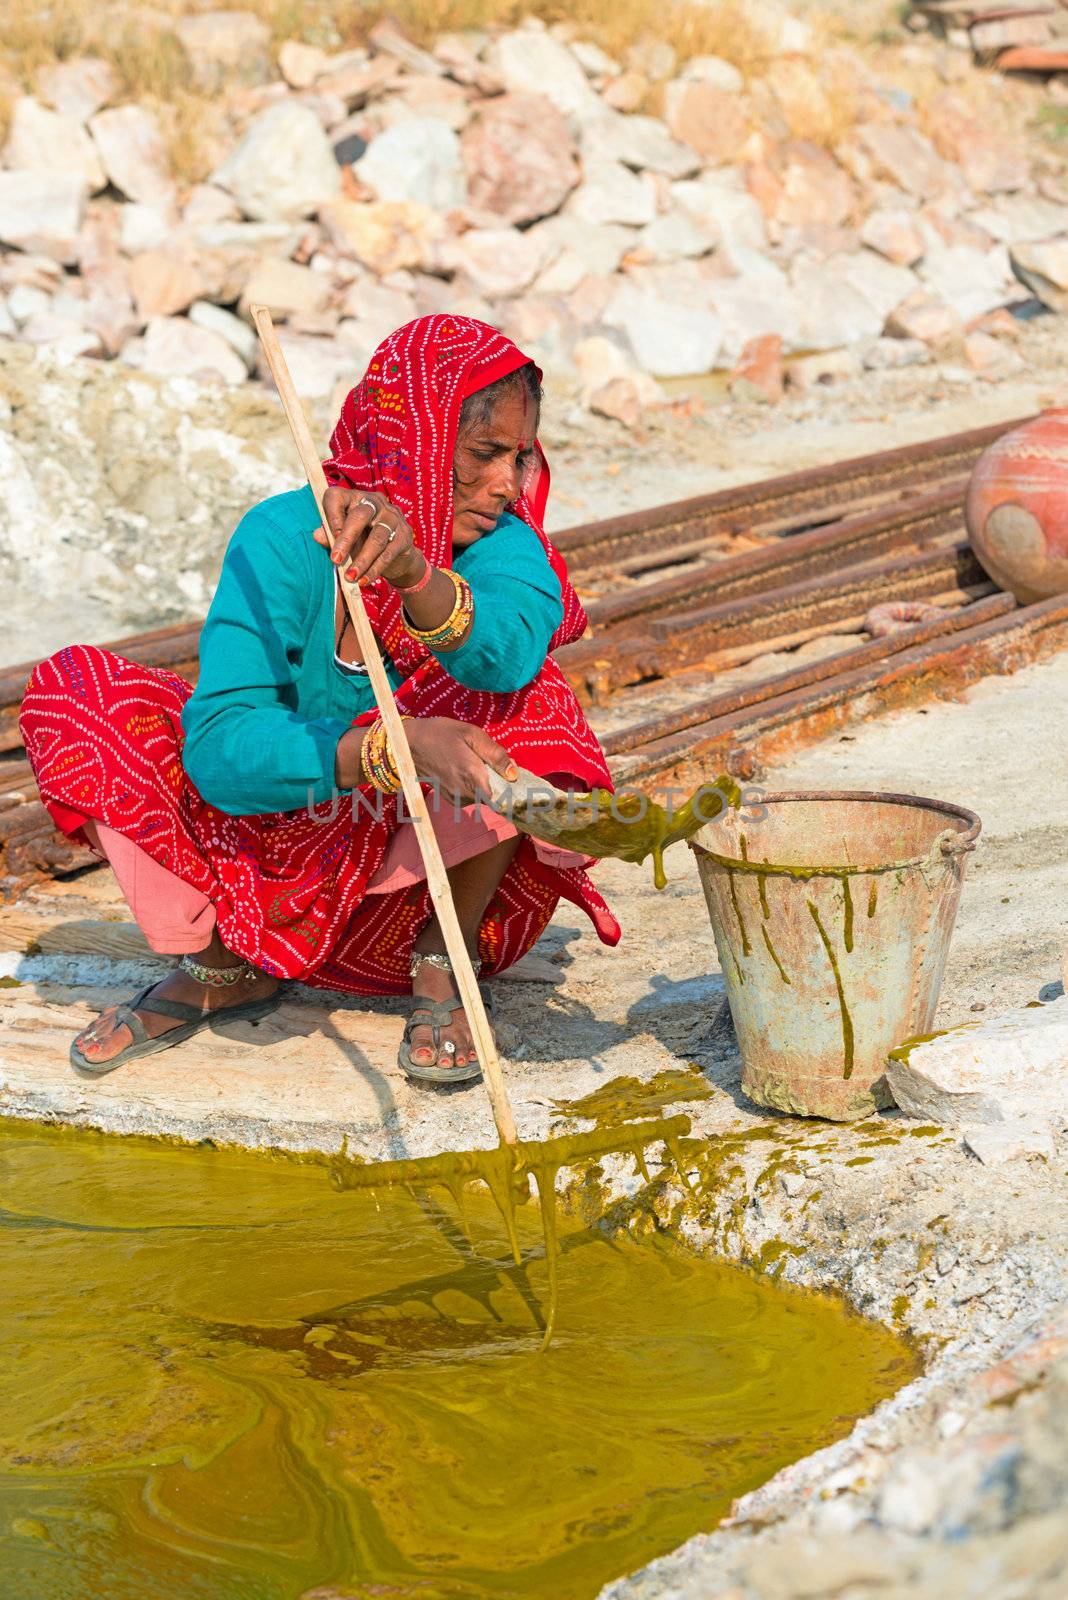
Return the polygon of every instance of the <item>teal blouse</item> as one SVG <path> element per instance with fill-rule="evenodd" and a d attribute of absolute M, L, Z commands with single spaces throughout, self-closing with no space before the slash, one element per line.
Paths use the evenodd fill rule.
<path fill-rule="evenodd" d="M 185 770 L 204 799 L 229 814 L 248 815 L 294 810 L 333 796 L 336 745 L 354 718 L 374 705 L 368 677 L 348 672 L 335 660 L 335 568 L 312 536 L 320 521 L 311 491 L 307 488 L 270 498 L 248 511 L 232 537 L 200 640 L 200 677 L 183 713 Z M 437 658 L 454 679 L 472 689 L 507 692 L 526 686 L 538 673 L 563 614 L 561 587 L 540 541 L 526 523 L 507 513 L 492 531 L 455 555 L 453 565 L 472 588 L 474 623 L 462 646 Z M 395 688 L 401 679 L 387 659 L 387 669 Z"/>

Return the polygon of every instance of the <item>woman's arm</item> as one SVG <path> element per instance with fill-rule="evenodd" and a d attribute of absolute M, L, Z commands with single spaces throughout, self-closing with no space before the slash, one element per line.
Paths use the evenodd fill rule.
<path fill-rule="evenodd" d="M 297 712 L 297 675 L 316 599 L 309 535 L 314 522 L 287 524 L 303 507 L 290 505 L 279 511 L 277 500 L 255 507 L 243 518 L 227 549 L 217 591 L 201 634 L 199 683 L 182 716 L 186 740 L 182 759 L 192 781 L 205 800 L 233 816 L 292 810 L 332 797 L 336 748 L 350 724 L 347 718 L 312 718 Z"/>
<path fill-rule="evenodd" d="M 508 693 L 521 688 L 533 680 L 544 665 L 550 641 L 563 617 L 561 586 L 540 540 L 530 527 L 510 514 L 498 528 L 465 549 L 456 560 L 456 569 L 471 587 L 474 606 L 472 625 L 462 643 L 448 651 L 434 652 L 447 672 L 467 688 Z"/>

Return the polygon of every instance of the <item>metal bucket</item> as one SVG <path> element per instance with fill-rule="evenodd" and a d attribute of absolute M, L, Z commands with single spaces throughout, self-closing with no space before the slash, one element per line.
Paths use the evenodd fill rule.
<path fill-rule="evenodd" d="M 974 813 L 950 804 L 908 795 L 848 791 L 767 794 L 754 806 L 725 811 L 692 839 L 743 1060 L 742 1088 L 758 1104 L 805 1116 L 851 1121 L 893 1103 L 883 1077 L 887 1052 L 905 1039 L 931 1031 L 968 854 L 974 848 L 982 823 Z"/>

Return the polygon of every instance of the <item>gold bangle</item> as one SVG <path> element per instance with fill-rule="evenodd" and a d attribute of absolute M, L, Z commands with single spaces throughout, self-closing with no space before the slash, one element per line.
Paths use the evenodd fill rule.
<path fill-rule="evenodd" d="M 405 626 L 410 636 L 432 649 L 442 647 L 458 641 L 466 632 L 473 616 L 474 604 L 471 589 L 464 579 L 450 569 L 441 569 L 449 577 L 454 586 L 456 597 L 452 611 L 444 621 L 429 629 L 418 629 L 405 618 Z"/>

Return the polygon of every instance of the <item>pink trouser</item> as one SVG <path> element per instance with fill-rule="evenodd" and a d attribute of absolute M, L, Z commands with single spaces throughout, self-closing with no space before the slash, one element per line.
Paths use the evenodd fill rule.
<path fill-rule="evenodd" d="M 195 954 L 209 946 L 217 919 L 210 899 L 156 862 L 131 840 L 101 822 L 86 820 L 83 826 L 90 843 L 110 864 L 124 896 L 151 949 L 161 954 Z M 434 827 L 446 867 L 452 867 L 516 834 L 511 824 L 492 810 L 471 805 L 458 816 L 445 807 L 434 815 Z M 421 881 L 425 875 L 414 828 L 405 824 L 393 835 L 382 862 L 367 886 L 367 893 L 390 893 Z M 537 842 L 537 854 L 549 864 L 563 868 L 585 863 L 585 858 Z"/>

